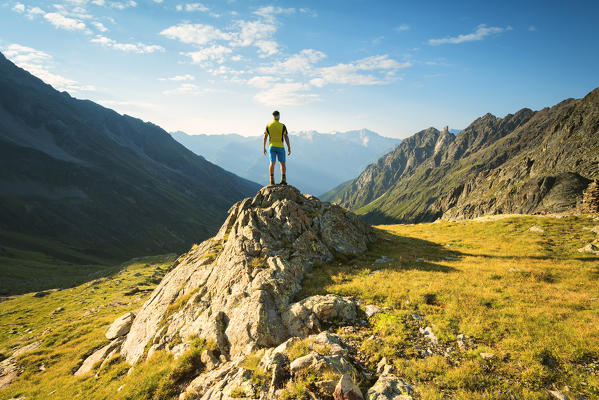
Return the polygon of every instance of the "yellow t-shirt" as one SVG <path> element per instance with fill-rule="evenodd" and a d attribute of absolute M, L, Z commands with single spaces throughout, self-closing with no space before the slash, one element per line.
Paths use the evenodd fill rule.
<path fill-rule="evenodd" d="M 279 147 L 284 148 L 283 139 L 283 135 L 287 135 L 287 129 L 285 125 L 276 120 L 267 125 L 266 129 L 264 134 L 269 136 L 269 146 L 275 147 Z"/>

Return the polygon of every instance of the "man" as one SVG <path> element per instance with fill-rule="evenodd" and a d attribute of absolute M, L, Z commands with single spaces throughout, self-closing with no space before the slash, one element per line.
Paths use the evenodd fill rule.
<path fill-rule="evenodd" d="M 267 136 L 269 139 L 269 151 L 270 163 L 269 167 L 270 179 L 270 184 L 274 186 L 274 170 L 276 161 L 278 160 L 280 164 L 281 174 L 281 180 L 280 184 L 287 185 L 286 179 L 285 150 L 283 139 L 287 145 L 287 153 L 289 156 L 291 152 L 287 129 L 285 125 L 279 122 L 280 114 L 278 111 L 274 111 L 273 114 L 274 119 L 266 128 L 263 139 L 263 151 L 266 156 L 266 146 Z"/>

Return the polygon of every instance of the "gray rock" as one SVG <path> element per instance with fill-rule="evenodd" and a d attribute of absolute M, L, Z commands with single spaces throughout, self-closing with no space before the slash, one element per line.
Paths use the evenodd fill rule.
<path fill-rule="evenodd" d="M 211 370 L 218 366 L 220 363 L 220 361 L 213 350 L 207 349 L 202 352 L 201 357 L 201 361 L 204 365 L 206 370 Z"/>
<path fill-rule="evenodd" d="M 22 371 L 14 357 L 10 357 L 0 362 L 0 389 L 6 388 L 20 375 Z"/>
<path fill-rule="evenodd" d="M 577 250 L 582 253 L 584 252 L 591 253 L 597 255 L 599 255 L 599 247 L 592 243 L 589 244 Z"/>
<path fill-rule="evenodd" d="M 438 339 L 434 334 L 431 327 L 428 326 L 424 329 L 420 328 L 420 332 L 426 337 L 430 340 L 433 345 L 438 345 L 439 343 Z"/>
<path fill-rule="evenodd" d="M 48 291 L 39 291 L 41 292 L 37 292 L 33 293 L 33 297 L 39 298 L 44 297 L 50 294 Z"/>
<path fill-rule="evenodd" d="M 63 311 L 64 311 L 64 307 L 59 307 L 55 309 L 51 312 L 52 313 L 49 315 L 54 315 L 59 313 Z"/>
<path fill-rule="evenodd" d="M 272 376 L 271 380 L 270 385 L 272 389 L 278 389 L 283 387 L 286 380 L 288 376 L 287 372 L 283 366 L 279 364 L 273 364 L 272 369 Z"/>
<path fill-rule="evenodd" d="M 334 391 L 334 400 L 363 400 L 363 396 L 360 390 L 350 377 L 346 374 L 343 374 L 340 379 Z"/>
<path fill-rule="evenodd" d="M 317 362 L 323 358 L 319 354 L 315 352 L 311 352 L 311 353 L 293 360 L 290 365 L 290 370 L 292 373 L 296 373 L 300 371 L 310 367 L 314 367 Z"/>
<path fill-rule="evenodd" d="M 481 358 L 483 358 L 485 360 L 490 360 L 494 358 L 495 356 L 495 354 L 488 352 L 484 352 L 480 353 Z"/>
<path fill-rule="evenodd" d="M 42 343 L 41 341 L 35 341 L 14 351 L 12 357 L 16 358 L 17 359 L 21 356 L 29 352 L 36 350 L 41 347 Z"/>
<path fill-rule="evenodd" d="M 126 335 L 129 331 L 135 317 L 135 314 L 128 312 L 115 320 L 108 329 L 105 334 L 106 338 L 110 340 Z"/>
<path fill-rule="evenodd" d="M 337 385 L 337 381 L 331 380 L 321 380 L 323 381 L 319 381 L 315 382 L 315 385 L 320 393 L 325 396 L 333 396 L 335 390 Z"/>
<path fill-rule="evenodd" d="M 456 339 L 458 347 L 461 349 L 463 349 L 466 347 L 465 344 L 465 335 L 463 334 L 459 334 Z"/>
<path fill-rule="evenodd" d="M 117 349 L 122 343 L 122 339 L 117 338 L 107 345 L 95 351 L 89 356 L 85 359 L 79 368 L 74 374 L 76 376 L 80 376 L 85 374 L 89 372 L 96 366 L 102 363 L 113 350 Z"/>
<path fill-rule="evenodd" d="M 558 400 L 569 400 L 568 396 L 558 391 L 553 390 L 549 390 L 550 395 L 554 398 Z"/>
<path fill-rule="evenodd" d="M 283 321 L 287 327 L 290 335 L 301 337 L 305 337 L 313 333 L 321 332 L 324 324 L 333 322 L 337 323 L 346 324 L 354 322 L 357 318 L 357 307 L 354 301 L 350 298 L 346 298 L 339 296 L 330 294 L 326 295 L 311 296 L 305 299 L 292 305 L 289 310 L 282 315 Z"/>
<path fill-rule="evenodd" d="M 355 318 L 355 307 L 344 300 L 332 299 L 322 302 L 306 299 L 297 306 L 289 303 L 299 290 L 302 278 L 316 263 L 329 262 L 334 259 L 333 254 L 354 255 L 363 253 L 376 238 L 373 230 L 357 216 L 335 205 L 321 202 L 312 196 L 305 196 L 291 186 L 264 187 L 254 198 L 247 198 L 237 203 L 230 209 L 228 217 L 215 237 L 193 247 L 189 252 L 178 259 L 137 314 L 120 352 L 131 365 L 141 358 L 147 346 L 153 351 L 160 348 L 170 350 L 177 338 L 201 337 L 215 341 L 221 354 L 231 359 L 259 348 L 278 346 L 291 336 L 303 336 L 320 331 L 320 322 Z M 307 318 L 308 329 L 297 325 L 289 315 L 296 312 Z"/>
<path fill-rule="evenodd" d="M 365 312 L 368 317 L 370 317 L 379 312 L 381 312 L 381 308 L 379 306 L 373 305 L 367 305 L 365 308 Z"/>
<path fill-rule="evenodd" d="M 413 388 L 407 383 L 393 374 L 386 373 L 380 376 L 376 383 L 368 390 L 366 400 L 408 400 L 412 399 L 411 395 L 413 392 Z"/>
<path fill-rule="evenodd" d="M 544 229 L 538 226 L 533 226 L 529 228 L 528 231 L 533 232 L 537 232 L 541 233 L 544 232 Z"/>

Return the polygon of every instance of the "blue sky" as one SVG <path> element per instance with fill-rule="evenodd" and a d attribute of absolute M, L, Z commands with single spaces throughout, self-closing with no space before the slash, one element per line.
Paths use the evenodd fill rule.
<path fill-rule="evenodd" d="M 11 60 L 61 90 L 160 125 L 168 131 L 182 130 L 188 133 L 222 133 L 261 134 L 274 108 L 281 111 L 282 119 L 291 131 L 308 130 L 327 132 L 368 128 L 387 136 L 403 138 L 429 126 L 462 128 L 488 111 L 500 117 L 524 107 L 540 109 L 570 97 L 581 97 L 599 85 L 599 24 L 595 23 L 599 10 L 598 1 L 425 1 L 240 1 L 102 0 L 0 1 L 0 50 Z"/>

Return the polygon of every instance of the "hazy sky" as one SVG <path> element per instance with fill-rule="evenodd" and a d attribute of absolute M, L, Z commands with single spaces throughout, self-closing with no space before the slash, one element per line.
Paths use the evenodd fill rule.
<path fill-rule="evenodd" d="M 570 97 L 581 97 L 599 85 L 599 1 L 590 1 L 380 1 L 248 1 L 188 2 L 164 0 L 106 0 L 0 1 L 0 50 L 10 59 L 58 89 L 157 124 L 169 131 L 182 130 L 188 133 L 222 133 L 261 134 L 274 108 L 278 109 L 290 130 L 342 131 L 366 127 L 387 136 L 404 138 L 428 126 L 462 128 L 488 111 L 500 117 L 524 107 L 539 109 Z"/>

